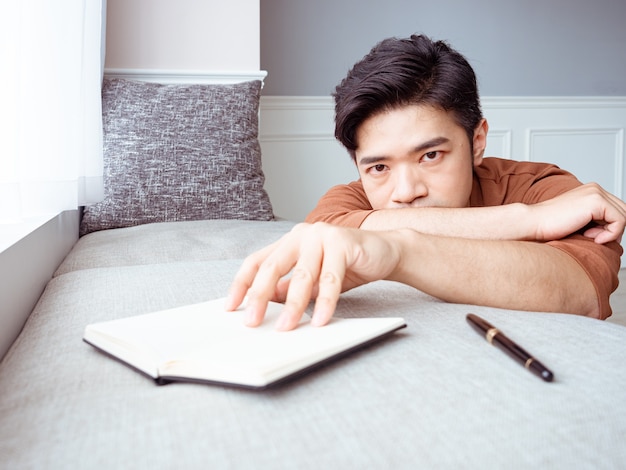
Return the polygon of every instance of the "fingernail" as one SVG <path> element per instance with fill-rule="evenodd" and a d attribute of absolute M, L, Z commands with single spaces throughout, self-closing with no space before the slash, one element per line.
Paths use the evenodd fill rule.
<path fill-rule="evenodd" d="M 245 311 L 245 324 L 248 326 L 256 326 L 257 324 L 256 318 L 256 314 L 254 310 L 251 306 L 248 306 Z"/>
<path fill-rule="evenodd" d="M 326 308 L 316 303 L 314 311 L 311 320 L 311 325 L 317 327 L 324 326 L 328 322 L 328 318 L 333 314 L 328 312 Z"/>
<path fill-rule="evenodd" d="M 277 320 L 276 325 L 276 329 L 280 331 L 284 331 L 288 329 L 290 321 L 290 316 L 288 312 L 284 311 L 283 311 Z"/>
<path fill-rule="evenodd" d="M 228 311 L 232 311 L 236 308 L 232 305 L 234 304 L 233 296 L 230 294 L 229 294 L 226 299 L 224 305 L 225 310 Z"/>

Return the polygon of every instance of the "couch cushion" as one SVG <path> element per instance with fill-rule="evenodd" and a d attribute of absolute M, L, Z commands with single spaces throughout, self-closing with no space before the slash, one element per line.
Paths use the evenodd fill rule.
<path fill-rule="evenodd" d="M 0 454 L 5 468 L 285 468 L 484 468 L 544 468 L 620 468 L 626 458 L 626 406 L 622 398 L 626 380 L 623 358 L 626 329 L 600 321 L 568 315 L 513 312 L 471 306 L 554 369 L 556 381 L 547 385 L 476 334 L 464 321 L 468 306 L 442 303 L 406 286 L 380 281 L 343 294 L 338 307 L 339 316 L 404 316 L 409 327 L 387 340 L 275 390 L 260 393 L 198 384 L 173 384 L 160 387 L 142 375 L 100 353 L 81 341 L 84 327 L 91 322 L 133 315 L 222 296 L 241 260 L 216 260 L 74 271 L 53 279 L 17 341 L 0 365 Z"/>
<path fill-rule="evenodd" d="M 104 171 L 105 197 L 103 201 L 87 207 L 81 225 L 81 235 L 94 231 L 154 222 L 207 219 L 234 219 L 269 220 L 273 218 L 272 207 L 265 191 L 258 134 L 258 111 L 261 82 L 255 81 L 226 85 L 167 85 L 118 79 L 104 79 L 102 94 L 104 143 Z"/>
<path fill-rule="evenodd" d="M 283 468 L 481 468 L 542 468 L 621 468 L 626 460 L 626 404 L 623 399 L 626 377 L 623 363 L 626 327 L 572 315 L 512 311 L 445 303 L 402 284 L 378 281 L 341 294 L 336 316 L 402 316 L 409 326 L 384 341 L 274 390 L 259 392 L 196 384 L 174 384 L 158 387 L 153 381 L 95 350 L 81 341 L 86 324 L 223 297 L 242 259 L 211 259 L 211 251 L 229 239 L 230 247 L 221 254 L 250 251 L 253 237 L 263 244 L 288 229 L 275 222 L 206 221 L 155 224 L 92 234 L 83 238 L 73 254 L 99 261 L 73 259 L 66 270 L 51 280 L 21 333 L 0 364 L 0 455 L 5 468 Z M 470 310 L 484 317 L 542 360 L 556 375 L 554 383 L 546 384 L 485 341 L 464 320 Z M 124 256 L 140 258 L 128 265 L 118 266 Z M 148 251 L 166 251 L 149 258 Z"/>
<path fill-rule="evenodd" d="M 201 221 L 165 222 L 94 232 L 80 238 L 71 251 L 56 271 L 55 276 L 76 270 L 118 266 L 140 265 L 187 261 L 204 261 L 218 259 L 243 258 L 252 252 L 274 242 L 294 226 L 294 222 L 284 221 L 202 220 Z"/>

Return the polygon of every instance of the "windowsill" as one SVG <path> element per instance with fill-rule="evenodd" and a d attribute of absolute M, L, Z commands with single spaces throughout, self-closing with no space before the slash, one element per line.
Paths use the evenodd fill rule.
<path fill-rule="evenodd" d="M 56 214 L 49 214 L 24 218 L 13 221 L 0 221 L 0 253 L 3 252 L 14 245 L 57 216 L 59 214 L 55 213 Z"/>

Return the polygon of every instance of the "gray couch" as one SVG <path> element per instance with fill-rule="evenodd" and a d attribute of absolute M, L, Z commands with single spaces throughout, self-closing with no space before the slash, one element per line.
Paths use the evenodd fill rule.
<path fill-rule="evenodd" d="M 403 316 L 409 326 L 390 338 L 278 388 L 264 391 L 179 383 L 161 386 L 82 342 L 83 329 L 89 324 L 223 297 L 245 255 L 279 238 L 295 224 L 273 220 L 272 208 L 264 191 L 257 137 L 259 83 L 249 83 L 239 88 L 175 88 L 117 82 L 106 85 L 103 104 L 106 194 L 102 203 L 86 208 L 81 227 L 82 237 L 59 267 L 20 334 L 0 364 L 0 467 L 10 469 L 103 468 L 161 469 L 182 468 L 341 468 L 565 468 L 626 468 L 626 327 L 570 315 L 510 311 L 444 303 L 409 287 L 391 282 L 376 282 L 342 294 L 336 316 Z M 470 328 L 464 317 L 469 311 L 482 315 L 545 362 L 555 372 L 555 382 L 545 383 L 493 347 Z"/>
<path fill-rule="evenodd" d="M 2 468 L 500 468 L 623 468 L 626 463 L 626 408 L 625 327 L 571 315 L 519 312 L 444 303 L 403 285 L 381 281 L 343 294 L 337 316 L 404 316 L 409 326 L 389 339 L 278 388 L 262 392 L 195 384 L 156 385 L 153 381 L 91 348 L 80 340 L 86 324 L 222 297 L 245 254 L 278 238 L 294 224 L 286 221 L 211 220 L 151 224 L 96 232 L 82 237 L 56 273 L 17 340 L 0 365 L 0 451 Z M 476 334 L 464 320 L 468 310 L 481 314 L 551 366 L 557 379 L 552 384 L 541 381 Z"/>

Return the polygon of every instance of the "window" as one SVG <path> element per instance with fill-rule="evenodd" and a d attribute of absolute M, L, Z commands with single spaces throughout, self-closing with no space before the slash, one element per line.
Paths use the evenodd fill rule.
<path fill-rule="evenodd" d="M 18 223 L 32 217 L 51 215 L 97 201 L 102 198 L 102 141 L 100 89 L 102 74 L 102 51 L 104 23 L 105 0 L 18 0 L 4 3 L 0 10 L 0 59 L 4 65 L 0 83 L 0 225 Z"/>

